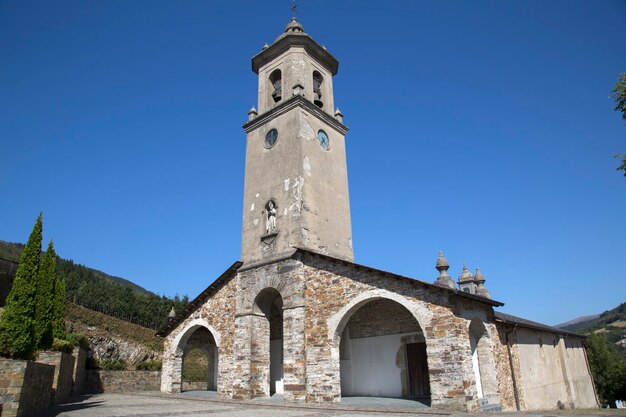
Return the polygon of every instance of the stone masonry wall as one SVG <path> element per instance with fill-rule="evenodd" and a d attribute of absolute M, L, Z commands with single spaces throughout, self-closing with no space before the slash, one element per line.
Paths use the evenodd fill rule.
<path fill-rule="evenodd" d="M 80 347 L 76 347 L 73 351 L 72 356 L 74 357 L 73 382 L 72 391 L 72 395 L 80 395 L 83 391 L 85 379 L 85 371 L 87 355 L 87 351 Z"/>
<path fill-rule="evenodd" d="M 6 359 L 0 359 L 0 399 L 2 403 L 2 416 L 6 417 L 21 416 L 29 416 L 36 412 L 48 408 L 51 402 L 51 389 L 54 377 L 54 367 L 49 365 L 28 361 L 22 361 Z"/>
<path fill-rule="evenodd" d="M 116 392 L 159 391 L 161 380 L 161 371 L 119 371 L 97 370 L 86 370 L 84 392 L 89 393 Z"/>
<path fill-rule="evenodd" d="M 71 395 L 73 383 L 74 369 L 74 365 L 75 359 L 71 354 L 63 352 L 49 351 L 44 351 L 39 353 L 37 358 L 37 362 L 55 366 L 54 367 L 54 378 L 52 386 L 52 401 L 55 403 L 59 403 L 64 401 Z"/>
<path fill-rule="evenodd" d="M 414 318 L 408 310 L 399 304 L 388 300 L 376 300 L 368 303 L 358 310 L 352 316 L 348 324 L 349 334 L 351 339 L 397 334 L 422 332 Z"/>
<path fill-rule="evenodd" d="M 485 318 L 491 310 L 490 306 L 457 297 L 445 290 L 357 267 L 349 263 L 345 264 L 306 254 L 304 272 L 306 279 L 306 311 L 307 401 L 340 401 L 340 384 L 339 343 L 341 331 L 352 314 L 368 302 L 377 298 L 386 298 L 405 306 L 417 320 L 424 332 L 427 348 L 432 407 L 462 410 L 476 408 L 468 405 L 468 401 L 477 404 L 475 382 L 471 361 L 471 351 L 469 343 L 469 319 L 462 317 L 466 309 L 479 310 Z"/>
<path fill-rule="evenodd" d="M 188 339 L 196 329 L 203 327 L 211 331 L 218 349 L 217 361 L 218 371 L 217 381 L 218 395 L 222 397 L 235 397 L 240 387 L 233 382 L 239 377 L 240 368 L 235 366 L 235 354 L 234 345 L 235 337 L 236 279 L 231 279 L 197 310 L 177 326 L 164 340 L 163 365 L 162 371 L 161 390 L 165 392 L 177 393 L 181 391 L 183 349 Z M 238 357 L 244 353 L 236 350 Z"/>

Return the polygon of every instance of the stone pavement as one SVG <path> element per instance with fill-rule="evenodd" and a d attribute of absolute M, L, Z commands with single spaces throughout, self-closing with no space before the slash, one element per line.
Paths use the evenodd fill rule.
<path fill-rule="evenodd" d="M 311 404 L 294 405 L 271 401 L 238 401 L 183 395 L 166 395 L 158 393 L 130 393 L 126 394 L 106 393 L 78 397 L 69 402 L 58 405 L 34 417 L 127 417 L 216 416 L 230 417 L 247 416 L 271 417 L 280 416 L 308 417 L 323 416 L 369 417 L 382 416 L 449 416 L 468 417 L 477 415 L 420 408 L 407 408 L 402 405 L 380 399 L 359 400 L 349 405 L 333 404 L 329 405 Z M 519 416 L 520 414 L 536 417 L 589 417 L 626 416 L 626 410 L 574 410 L 527 413 L 498 413 L 503 417 Z"/>

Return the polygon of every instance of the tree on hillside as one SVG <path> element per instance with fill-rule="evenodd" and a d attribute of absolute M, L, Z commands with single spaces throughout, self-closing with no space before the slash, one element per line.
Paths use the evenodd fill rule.
<path fill-rule="evenodd" d="M 39 271 L 37 283 L 35 302 L 35 335 L 37 347 L 41 349 L 48 349 L 52 347 L 53 337 L 53 326 L 55 298 L 56 262 L 56 254 L 51 240 L 44 255 Z"/>
<path fill-rule="evenodd" d="M 587 350 L 589 364 L 599 397 L 606 404 L 614 406 L 616 399 L 622 399 L 626 397 L 626 363 L 617 350 L 614 344 L 608 342 L 606 335 L 599 333 L 593 333 L 588 336 L 587 341 L 588 345 Z"/>
<path fill-rule="evenodd" d="M 65 330 L 65 317 L 66 295 L 65 281 L 62 276 L 57 278 L 55 282 L 54 289 L 53 334 L 54 338 L 61 339 L 65 339 L 66 335 Z"/>
<path fill-rule="evenodd" d="M 626 121 L 626 73 L 622 73 L 619 77 L 617 82 L 614 87 L 612 91 L 612 96 L 615 106 L 614 110 L 622 113 L 622 118 Z M 616 154 L 615 157 L 618 158 L 623 158 L 617 170 L 624 172 L 624 176 L 626 176 L 626 154 Z"/>
<path fill-rule="evenodd" d="M 34 335 L 34 322 L 33 318 L 35 309 L 36 282 L 40 263 L 42 236 L 42 215 L 40 212 L 21 257 L 12 288 L 6 300 L 5 309 L 0 322 L 0 353 L 5 356 L 21 359 L 30 359 L 36 348 L 36 343 Z"/>

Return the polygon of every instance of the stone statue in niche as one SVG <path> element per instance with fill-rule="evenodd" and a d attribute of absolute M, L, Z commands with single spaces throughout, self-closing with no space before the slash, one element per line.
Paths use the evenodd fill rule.
<path fill-rule="evenodd" d="M 277 212 L 276 207 L 274 201 L 270 200 L 267 204 L 266 209 L 267 214 L 266 229 L 266 233 L 270 233 L 274 231 L 276 228 L 276 216 Z"/>

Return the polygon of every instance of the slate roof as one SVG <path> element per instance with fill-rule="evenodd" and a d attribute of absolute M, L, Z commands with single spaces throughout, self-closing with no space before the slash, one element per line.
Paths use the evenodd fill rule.
<path fill-rule="evenodd" d="M 584 338 L 585 336 L 577 333 L 571 332 L 552 326 L 547 325 L 522 318 L 504 313 L 495 311 L 495 320 L 507 324 L 511 324 L 523 327 L 540 330 L 546 331 L 548 332 L 575 336 Z"/>
<path fill-rule="evenodd" d="M 254 268 L 281 260 L 293 258 L 296 254 L 303 254 L 318 257 L 334 263 L 338 263 L 351 266 L 369 271 L 373 273 L 379 273 L 387 276 L 393 279 L 406 280 L 416 285 L 426 286 L 433 289 L 450 292 L 460 297 L 487 304 L 494 306 L 503 306 L 504 303 L 477 295 L 470 294 L 455 288 L 444 287 L 427 282 L 362 265 L 315 252 L 302 248 L 296 248 L 291 254 L 266 261 L 251 264 L 247 264 L 242 268 L 243 263 L 240 260 L 234 263 L 217 279 L 203 291 L 184 309 L 177 313 L 173 319 L 169 320 L 167 324 L 156 333 L 157 336 L 165 337 L 176 327 L 220 288 L 234 277 L 239 269 L 245 270 Z"/>

